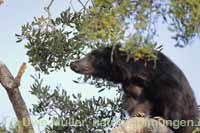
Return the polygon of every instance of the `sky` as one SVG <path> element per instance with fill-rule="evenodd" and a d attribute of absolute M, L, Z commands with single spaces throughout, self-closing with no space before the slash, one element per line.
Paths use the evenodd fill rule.
<path fill-rule="evenodd" d="M 23 42 L 19 44 L 16 41 L 15 33 L 20 33 L 21 28 L 20 27 L 27 22 L 31 22 L 35 16 L 47 15 L 43 8 L 45 6 L 48 4 L 48 0 L 22 0 L 18 1 L 5 1 L 5 3 L 0 6 L 0 61 L 4 62 L 10 70 L 14 77 L 17 73 L 20 66 L 23 62 L 28 62 L 28 58 L 26 55 L 26 50 Z M 195 94 L 198 104 L 200 104 L 200 92 L 198 83 L 200 78 L 199 79 L 200 71 L 199 72 L 200 64 L 200 40 L 196 39 L 192 44 L 184 48 L 175 48 L 174 46 L 175 42 L 170 38 L 171 34 L 166 28 L 165 24 L 159 23 L 158 28 L 159 36 L 156 38 L 158 42 L 164 46 L 163 52 L 174 62 L 179 66 L 186 76 Z M 53 88 L 57 85 L 61 85 L 69 94 L 76 93 L 81 93 L 85 97 L 91 98 L 90 97 L 99 95 L 113 97 L 116 95 L 114 90 L 98 93 L 98 89 L 93 86 L 86 84 L 77 84 L 72 81 L 76 79 L 80 75 L 76 74 L 67 68 L 66 72 L 61 71 L 57 72 L 54 72 L 49 75 L 43 75 L 44 81 L 46 84 L 50 84 Z M 29 93 L 30 89 L 30 85 L 34 82 L 30 75 L 37 74 L 29 63 L 27 69 L 22 79 L 20 89 L 22 95 L 29 109 L 33 104 L 37 102 L 37 99 Z M 0 124 L 3 120 L 5 123 L 5 118 L 16 118 L 11 104 L 9 100 L 6 92 L 4 88 L 0 85 Z M 58 16 L 60 12 L 66 9 L 69 5 L 69 1 L 58 0 L 54 2 L 52 8 L 52 12 L 53 16 Z M 79 8 L 80 5 L 73 3 L 76 5 L 75 8 Z"/>

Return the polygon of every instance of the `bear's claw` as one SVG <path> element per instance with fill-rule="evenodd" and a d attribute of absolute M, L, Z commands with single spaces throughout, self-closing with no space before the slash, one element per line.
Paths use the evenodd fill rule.
<path fill-rule="evenodd" d="M 162 124 L 165 124 L 166 119 L 164 119 L 164 118 L 159 116 L 155 116 L 154 118 L 153 116 L 153 119 L 158 121 Z"/>
<path fill-rule="evenodd" d="M 146 114 L 142 112 L 138 112 L 136 113 L 135 113 L 134 117 L 145 117 L 146 115 Z"/>

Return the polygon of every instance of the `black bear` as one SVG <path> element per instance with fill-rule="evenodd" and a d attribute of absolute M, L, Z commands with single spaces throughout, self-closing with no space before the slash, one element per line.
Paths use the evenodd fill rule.
<path fill-rule="evenodd" d="M 128 100 L 128 111 L 137 110 L 132 108 L 138 108 L 139 112 L 141 111 L 148 114 L 153 117 L 159 116 L 167 120 L 171 120 L 172 124 L 176 124 L 176 128 L 174 125 L 171 125 L 175 133 L 191 133 L 193 129 L 193 123 L 197 123 L 198 115 L 197 104 L 192 90 L 186 78 L 181 70 L 168 58 L 162 53 L 156 50 L 157 58 L 156 62 L 151 60 L 141 59 L 136 61 L 132 58 L 127 61 L 128 54 L 119 50 L 119 48 L 114 49 L 114 55 L 110 46 L 105 48 L 101 48 L 94 50 L 83 58 L 74 62 L 70 64 L 71 69 L 76 72 L 82 74 L 91 75 L 95 77 L 99 77 L 111 81 L 115 83 L 121 83 Z M 183 125 L 178 125 L 177 127 L 177 122 L 183 122 L 183 121 L 187 124 Z M 111 62 L 111 54 L 113 59 L 113 62 Z"/>

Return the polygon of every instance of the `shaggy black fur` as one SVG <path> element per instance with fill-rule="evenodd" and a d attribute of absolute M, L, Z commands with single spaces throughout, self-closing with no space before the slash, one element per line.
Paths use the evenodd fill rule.
<path fill-rule="evenodd" d="M 127 88 L 132 85 L 136 85 L 142 88 L 140 95 L 132 99 L 147 106 L 149 110 L 147 111 L 152 117 L 157 116 L 162 117 L 167 120 L 172 120 L 175 122 L 182 120 L 194 120 L 195 123 L 198 115 L 197 110 L 197 106 L 193 92 L 186 78 L 181 70 L 168 58 L 160 52 L 155 51 L 158 58 L 155 65 L 155 61 L 150 61 L 143 59 L 136 61 L 132 59 L 126 62 L 127 54 L 116 49 L 113 56 L 114 60 L 112 64 L 111 59 L 111 54 L 112 48 L 107 47 L 95 50 L 90 53 L 83 58 L 75 62 L 71 63 L 71 69 L 78 73 L 84 74 L 88 74 L 93 76 L 103 78 L 116 83 L 121 83 L 123 87 L 125 94 L 134 95 Z M 177 129 L 172 129 L 177 133 L 191 133 L 193 128 L 194 127 L 188 126 L 184 126 Z M 131 106 L 132 102 L 131 103 L 127 106 Z"/>

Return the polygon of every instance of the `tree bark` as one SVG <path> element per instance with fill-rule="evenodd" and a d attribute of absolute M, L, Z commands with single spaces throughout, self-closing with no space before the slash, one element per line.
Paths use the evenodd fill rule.
<path fill-rule="evenodd" d="M 4 3 L 4 0 L 0 0 L 0 5 Z"/>
<path fill-rule="evenodd" d="M 112 133 L 173 133 L 170 129 L 162 124 L 158 121 L 153 119 L 140 117 L 135 117 L 131 118 L 126 121 L 121 125 L 119 127 L 115 128 L 110 132 Z"/>
<path fill-rule="evenodd" d="M 9 98 L 13 106 L 15 112 L 18 119 L 18 123 L 17 124 L 20 131 L 20 133 L 34 133 L 33 127 L 32 126 L 30 117 L 25 103 L 22 97 L 19 89 L 20 81 L 26 67 L 26 65 L 24 62 L 22 65 L 20 68 L 20 69 L 16 78 L 14 78 L 6 66 L 6 65 L 1 62 L 0 63 L 0 82 L 2 85 L 6 90 Z"/>

